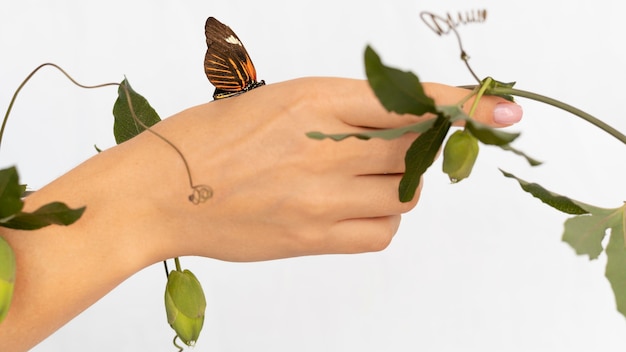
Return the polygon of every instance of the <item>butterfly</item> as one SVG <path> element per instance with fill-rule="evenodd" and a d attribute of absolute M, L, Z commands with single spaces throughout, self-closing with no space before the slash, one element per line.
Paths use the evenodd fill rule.
<path fill-rule="evenodd" d="M 210 82 L 216 87 L 213 97 L 216 100 L 238 95 L 265 84 L 263 80 L 257 82 L 256 77 L 256 70 L 247 52 L 242 43 L 234 32 L 228 27 L 213 17 L 209 17 L 206 22 L 205 29 L 207 48 L 204 64 L 205 73 Z"/>

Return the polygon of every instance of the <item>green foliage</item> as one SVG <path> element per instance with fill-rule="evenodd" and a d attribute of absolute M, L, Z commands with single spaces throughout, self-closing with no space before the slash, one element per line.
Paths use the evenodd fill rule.
<path fill-rule="evenodd" d="M 181 271 L 177 270 L 172 270 L 169 275 L 165 293 L 165 306 L 169 325 L 176 331 L 179 338 L 188 346 L 193 346 L 197 340 L 203 325 L 206 305 L 206 300 L 201 286 L 195 275 L 188 270 Z"/>
<path fill-rule="evenodd" d="M 537 184 L 528 182 L 517 177 L 512 174 L 502 170 L 500 170 L 505 177 L 512 178 L 518 181 L 523 190 L 531 194 L 546 204 L 562 212 L 569 214 L 586 214 L 589 212 L 584 209 L 576 202 L 566 197 L 549 191 Z"/>
<path fill-rule="evenodd" d="M 52 224 L 61 225 L 70 225 L 80 218 L 86 207 L 72 209 L 60 202 L 53 202 L 42 206 L 33 212 L 23 212 L 22 209 L 24 204 L 21 198 L 25 186 L 20 185 L 18 179 L 17 171 L 14 166 L 6 169 L 0 170 L 0 208 L 0 226 L 16 229 L 27 230 L 35 230 Z"/>
<path fill-rule="evenodd" d="M 489 145 L 494 145 L 506 150 L 510 150 L 526 158 L 533 165 L 540 164 L 533 159 L 514 149 L 509 145 L 520 135 L 495 129 L 487 125 L 475 121 L 463 111 L 461 104 L 446 106 L 436 106 L 434 100 L 426 95 L 418 77 L 413 73 L 403 71 L 384 65 L 376 52 L 369 45 L 364 53 L 365 68 L 369 84 L 382 105 L 389 111 L 401 114 L 423 115 L 430 112 L 437 118 L 424 120 L 414 124 L 397 128 L 385 129 L 354 133 L 327 134 L 320 132 L 308 132 L 307 136 L 314 139 L 328 138 L 338 141 L 351 137 L 366 140 L 371 138 L 394 139 L 408 133 L 414 133 L 418 135 L 405 154 L 405 172 L 399 184 L 399 199 L 404 203 L 412 200 L 424 174 L 434 161 L 453 122 L 463 122 L 466 127 L 465 132 L 469 140 L 474 140 Z M 451 146 L 445 154 L 444 160 L 446 171 L 457 181 L 466 178 L 478 153 L 478 147 L 468 145 L 473 151 Z M 501 83 L 489 78 L 482 92 L 494 87 L 512 87 L 513 83 Z M 452 138 L 452 144 L 456 143 L 456 138 Z"/>
<path fill-rule="evenodd" d="M 450 121 L 444 116 L 440 114 L 435 121 L 434 125 L 428 130 L 419 136 L 411 145 L 407 151 L 405 157 L 405 172 L 399 184 L 399 197 L 401 202 L 407 202 L 412 200 L 420 183 L 422 176 L 434 161 L 451 125 Z"/>
<path fill-rule="evenodd" d="M 35 230 L 52 224 L 63 225 L 71 224 L 80 218 L 85 208 L 72 209 L 59 202 L 53 202 L 43 206 L 31 213 L 22 211 L 24 204 L 21 197 L 26 187 L 19 184 L 19 178 L 15 166 L 0 170 L 0 226 L 3 227 L 24 230 Z M 0 236 L 0 322 L 4 319 L 7 313 L 12 299 L 15 276 L 16 265 L 14 253 L 8 243 Z"/>
<path fill-rule="evenodd" d="M 626 316 L 626 249 L 625 245 L 626 231 L 626 203 L 620 207 L 611 209 L 599 208 L 552 192 L 535 183 L 529 183 L 509 173 L 502 171 L 505 176 L 517 180 L 522 189 L 549 205 L 558 210 L 575 216 L 566 220 L 562 240 L 570 245 L 578 255 L 587 255 L 590 260 L 597 259 L 604 249 L 607 257 L 605 275 L 611 285 L 615 297 L 617 308 L 622 315 Z M 602 241 L 610 229 L 610 237 L 606 249 L 603 248 Z"/>
<path fill-rule="evenodd" d="M 421 115 L 431 113 L 433 118 L 404 127 L 355 133 L 331 134 L 312 132 L 307 134 L 310 138 L 321 139 L 328 138 L 338 141 L 351 137 L 367 140 L 371 138 L 394 139 L 408 133 L 416 133 L 417 137 L 405 154 L 405 171 L 399 186 L 399 199 L 404 202 L 412 199 L 423 175 L 433 162 L 445 138 L 452 123 L 462 122 L 466 129 L 453 133 L 444 147 L 443 169 L 454 183 L 469 176 L 479 152 L 478 142 L 495 146 L 525 158 L 531 166 L 541 165 L 540 162 L 510 145 L 520 134 L 501 131 L 475 121 L 463 111 L 462 104 L 471 96 L 475 97 L 470 113 L 474 111 L 482 95 L 495 95 L 513 102 L 513 95 L 519 95 L 561 108 L 592 123 L 625 143 L 626 139 L 622 134 L 588 114 L 570 106 L 538 94 L 513 89 L 514 83 L 503 83 L 488 77 L 478 86 L 468 87 L 473 89 L 469 96 L 457 105 L 436 106 L 434 100 L 426 96 L 417 76 L 412 73 L 385 66 L 372 48 L 368 46 L 365 51 L 365 66 L 369 83 L 380 102 L 387 110 L 401 114 Z M 507 172 L 501 170 L 505 177 L 515 179 L 524 190 L 548 205 L 558 210 L 575 216 L 567 220 L 564 226 L 563 241 L 567 243 L 580 255 L 585 255 L 592 259 L 598 258 L 604 250 L 607 256 L 606 276 L 613 288 L 619 312 L 626 316 L 626 249 L 625 245 L 626 231 L 626 205 L 613 209 L 598 208 L 552 192 L 537 184 L 525 181 Z M 611 235 L 605 250 L 602 242 L 609 230 Z"/>
<path fill-rule="evenodd" d="M 519 133 L 511 133 L 495 129 L 489 126 L 476 121 L 471 119 L 468 116 L 465 120 L 466 129 L 470 133 L 482 143 L 488 145 L 492 145 L 499 146 L 508 145 L 514 141 L 519 135 Z"/>
<path fill-rule="evenodd" d="M 6 169 L 0 170 L 0 204 L 2 205 L 0 208 L 0 224 L 9 219 L 22 210 L 23 202 L 21 199 L 21 195 L 26 188 L 19 184 L 18 175 L 17 171 L 15 167 L 11 167 Z"/>
<path fill-rule="evenodd" d="M 495 80 L 491 77 L 488 77 L 482 80 L 482 84 L 485 88 L 485 93 L 488 95 L 492 95 L 500 97 L 512 102 L 514 101 L 514 97 L 511 93 L 507 92 L 502 92 L 502 90 L 512 89 L 516 82 L 510 82 L 506 83 Z"/>
<path fill-rule="evenodd" d="M 622 315 L 626 316 L 626 248 L 625 244 L 626 232 L 626 208 L 622 207 L 619 215 L 616 214 L 612 220 L 611 233 L 607 247 L 605 251 L 607 256 L 607 262 L 605 274 L 610 283 L 615 296 L 617 308 Z"/>
<path fill-rule="evenodd" d="M 16 266 L 16 262 L 14 254 L 8 243 L 0 236 L 0 322 L 1 324 L 7 314 L 12 300 L 15 278 Z"/>
<path fill-rule="evenodd" d="M 118 91 L 118 97 L 113 107 L 114 123 L 114 134 L 117 145 L 132 138 L 147 129 L 146 128 L 155 124 L 161 120 L 159 116 L 144 97 L 134 91 L 125 78 L 120 84 Z"/>
<path fill-rule="evenodd" d="M 513 153 L 526 159 L 526 160 L 530 165 L 531 166 L 538 166 L 542 164 L 542 162 L 536 159 L 529 156 L 523 152 L 507 144 L 503 145 L 498 146 L 504 150 L 509 151 Z"/>
<path fill-rule="evenodd" d="M 435 119 L 430 119 L 399 128 L 374 130 L 365 132 L 352 133 L 327 134 L 320 132 L 308 132 L 306 135 L 311 138 L 320 140 L 322 139 L 329 138 L 335 141 L 340 141 L 347 138 L 352 137 L 364 140 L 368 140 L 372 138 L 378 138 L 388 140 L 398 138 L 407 133 L 421 133 L 426 131 L 434 125 Z"/>
<path fill-rule="evenodd" d="M 432 113 L 437 117 L 431 125 L 426 122 L 400 128 L 375 131 L 364 133 L 325 135 L 318 132 L 308 134 L 313 138 L 329 138 L 340 140 L 352 136 L 363 139 L 376 137 L 388 139 L 396 138 L 405 133 L 412 132 L 420 134 L 407 151 L 405 157 L 405 172 L 399 186 L 399 199 L 404 202 L 412 200 L 422 176 L 432 164 L 445 138 L 452 123 L 462 121 L 466 126 L 467 141 L 476 140 L 488 145 L 498 146 L 506 150 L 510 150 L 510 143 L 517 138 L 520 134 L 501 131 L 475 121 L 463 111 L 461 104 L 448 106 L 436 106 L 434 100 L 426 95 L 418 77 L 412 73 L 385 66 L 372 48 L 368 46 L 365 51 L 365 68 L 370 85 L 383 106 L 390 111 L 402 114 L 408 113 L 418 115 Z M 476 151 L 474 152 L 451 146 L 444 160 L 446 170 L 458 181 L 468 176 L 478 153 L 478 147 L 468 146 Z M 502 83 L 490 79 L 487 83 L 494 87 L 512 87 L 513 83 Z M 453 138 L 452 143 L 457 143 Z"/>
<path fill-rule="evenodd" d="M 365 68 L 369 83 L 383 105 L 387 110 L 396 112 L 400 114 L 413 114 L 419 116 L 429 112 L 436 113 L 435 103 L 430 97 L 426 96 L 419 80 L 417 76 L 410 72 L 405 72 L 383 65 L 381 59 L 373 49 L 368 46 L 365 51 Z"/>

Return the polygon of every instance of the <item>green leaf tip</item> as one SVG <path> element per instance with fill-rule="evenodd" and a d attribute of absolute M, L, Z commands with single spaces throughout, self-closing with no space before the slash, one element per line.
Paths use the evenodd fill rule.
<path fill-rule="evenodd" d="M 500 169 L 505 177 L 517 180 L 522 189 L 540 200 L 546 204 L 562 212 L 575 215 L 585 214 L 589 212 L 582 208 L 578 203 L 569 198 L 549 191 L 538 184 L 534 183 L 531 183 L 519 178 L 512 174 Z"/>
<path fill-rule="evenodd" d="M 81 217 L 86 207 L 72 209 L 60 202 L 53 202 L 42 206 L 38 209 L 32 212 L 23 212 L 22 209 L 24 204 L 21 198 L 24 190 L 24 186 L 19 184 L 19 179 L 17 171 L 14 166 L 6 169 L 0 170 L 0 226 L 10 228 L 24 230 L 35 230 L 52 224 L 63 225 L 69 225 L 73 223 Z"/>
<path fill-rule="evenodd" d="M 405 155 L 405 172 L 399 184 L 399 197 L 401 202 L 408 202 L 412 200 L 420 183 L 422 176 L 434 161 L 451 125 L 448 118 L 439 114 L 432 127 L 418 137 L 410 146 Z"/>
<path fill-rule="evenodd" d="M 340 141 L 352 137 L 359 139 L 366 140 L 374 138 L 378 138 L 386 140 L 390 140 L 398 138 L 408 133 L 423 133 L 432 127 L 435 121 L 434 119 L 429 119 L 417 123 L 397 128 L 383 129 L 379 129 L 365 132 L 351 133 L 327 134 L 316 131 L 305 133 L 310 138 L 320 140 L 328 138 L 336 141 Z"/>
<path fill-rule="evenodd" d="M 482 123 L 478 122 L 474 120 L 468 119 L 466 122 L 466 127 L 478 140 L 484 144 L 498 146 L 507 145 L 515 140 L 520 134 L 518 133 L 512 133 L 499 130 Z"/>
<path fill-rule="evenodd" d="M 74 209 L 70 208 L 65 204 L 61 202 L 52 202 L 42 206 L 33 212 L 32 213 L 20 212 L 16 214 L 9 220 L 0 224 L 2 226 L 9 228 L 25 230 L 36 230 L 51 225 L 60 225 L 64 226 L 71 225 L 80 218 L 87 207 L 82 207 Z"/>
<path fill-rule="evenodd" d="M 132 138 L 145 130 L 145 129 L 157 123 L 161 120 L 159 116 L 144 97 L 132 89 L 126 78 L 120 84 L 118 91 L 118 97 L 114 104 L 113 110 L 114 120 L 114 134 L 117 145 Z M 136 118 L 133 117 L 133 111 Z"/>
<path fill-rule="evenodd" d="M 382 104 L 387 110 L 401 114 L 412 114 L 420 116 L 428 112 L 433 113 L 437 111 L 434 100 L 426 95 L 418 78 L 415 74 L 403 71 L 390 67 L 384 65 L 376 52 L 369 46 L 367 46 L 364 53 L 365 69 L 369 84 Z"/>

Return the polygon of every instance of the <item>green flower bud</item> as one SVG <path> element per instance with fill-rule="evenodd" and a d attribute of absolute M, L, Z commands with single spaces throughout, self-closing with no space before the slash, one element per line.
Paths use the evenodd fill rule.
<path fill-rule="evenodd" d="M 8 243 L 0 236 L 0 322 L 2 322 L 6 316 L 8 312 L 12 298 L 15 280 L 16 264 L 14 253 Z"/>
<path fill-rule="evenodd" d="M 188 346 L 193 346 L 197 340 L 203 325 L 206 305 L 206 300 L 201 285 L 193 273 L 188 270 L 180 271 L 174 270 L 169 274 L 165 294 L 165 305 L 168 322 L 175 331 L 180 339 Z"/>
<path fill-rule="evenodd" d="M 458 130 L 450 136 L 444 148 L 443 170 L 449 177 L 452 183 L 456 183 L 469 176 L 471 172 L 478 155 L 479 150 L 478 141 L 473 135 L 466 131 Z"/>

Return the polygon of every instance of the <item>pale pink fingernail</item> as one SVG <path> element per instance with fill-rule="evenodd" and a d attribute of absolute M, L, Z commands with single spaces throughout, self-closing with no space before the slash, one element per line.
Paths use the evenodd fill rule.
<path fill-rule="evenodd" d="M 494 122 L 501 124 L 511 124 L 519 122 L 521 120 L 523 113 L 522 107 L 520 105 L 513 103 L 500 103 L 495 106 L 494 112 Z"/>

